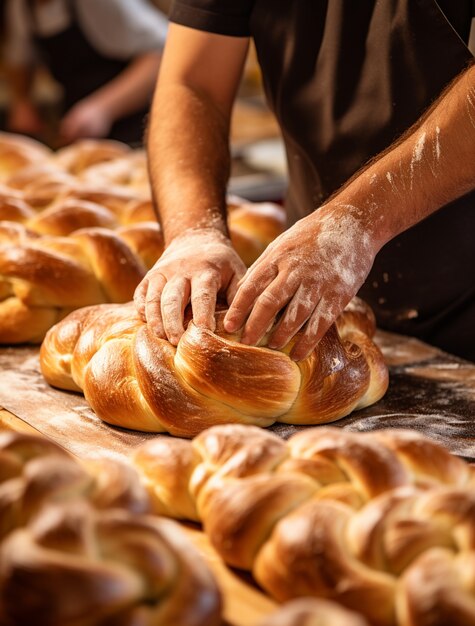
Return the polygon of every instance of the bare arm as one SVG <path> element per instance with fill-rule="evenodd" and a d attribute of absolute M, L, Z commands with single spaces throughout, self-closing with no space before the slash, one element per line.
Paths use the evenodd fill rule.
<path fill-rule="evenodd" d="M 64 139 L 69 142 L 84 136 L 105 136 L 115 121 L 146 106 L 151 98 L 156 81 L 161 58 L 161 52 L 153 51 L 137 56 L 119 75 L 72 107 L 62 120 L 60 131 Z"/>
<path fill-rule="evenodd" d="M 152 186 L 167 247 L 165 253 L 138 288 L 135 299 L 139 312 L 151 325 L 157 334 L 176 344 L 183 331 L 183 310 L 191 300 L 195 323 L 212 329 L 217 292 L 224 292 L 231 298 L 245 269 L 230 244 L 226 224 L 225 192 L 229 173 L 229 129 L 231 110 L 248 47 L 248 39 L 205 33 L 171 23 L 169 30 L 162 64 L 153 103 L 148 138 L 148 148 Z"/>
<path fill-rule="evenodd" d="M 375 255 L 386 242 L 437 210 L 475 187 L 475 67 L 471 67 L 459 76 L 415 126 L 398 142 L 349 181 L 344 188 L 317 211 L 298 222 L 272 244 L 249 270 L 227 315 L 226 328 L 231 332 L 245 323 L 243 342 L 253 344 L 259 340 L 276 314 L 286 306 L 285 312 L 270 343 L 272 347 L 283 347 L 305 323 L 303 334 L 293 349 L 292 357 L 298 360 L 307 356 L 361 285 L 370 271 Z"/>

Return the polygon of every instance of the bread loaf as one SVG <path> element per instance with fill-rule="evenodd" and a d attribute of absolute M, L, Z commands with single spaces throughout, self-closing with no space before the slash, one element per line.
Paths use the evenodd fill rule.
<path fill-rule="evenodd" d="M 55 443 L 41 437 L 7 431 L 2 431 L 0 435 L 0 541 L 14 529 L 25 525 L 48 503 L 67 503 L 78 498 L 88 499 L 97 508 L 123 508 L 135 514 L 146 513 L 149 509 L 149 499 L 135 472 L 130 466 L 106 460 L 91 462 L 86 466 L 80 464 Z"/>
<path fill-rule="evenodd" d="M 148 326 L 139 319 L 132 304 L 85 308 L 70 315 L 48 333 L 41 349 L 41 369 L 50 385 L 73 390 L 82 390 L 93 409 L 106 422 L 129 428 L 156 432 L 167 431 L 175 435 L 189 437 L 214 424 L 236 422 L 268 426 L 276 421 L 299 424 L 328 423 L 376 401 L 384 394 L 388 383 L 387 370 L 380 352 L 367 333 L 369 327 L 374 333 L 374 319 L 368 307 L 361 306 L 364 312 L 344 314 L 339 321 L 339 330 L 333 326 L 308 358 L 297 364 L 289 358 L 290 344 L 281 351 L 265 348 L 266 337 L 258 348 L 239 343 L 240 333 L 228 334 L 223 329 L 224 310 L 216 312 L 216 332 L 199 328 L 190 322 L 177 347 L 153 335 Z"/>
<path fill-rule="evenodd" d="M 126 626 L 219 626 L 221 603 L 217 587 L 207 567 L 177 526 L 171 521 L 145 516 L 149 504 L 148 498 L 132 468 L 110 461 L 98 461 L 86 466 L 80 465 L 53 443 L 39 437 L 0 432 L 0 623 L 4 626 Z"/>
<path fill-rule="evenodd" d="M 430 440 L 414 432 L 393 430 L 358 435 L 333 428 L 306 429 L 285 442 L 268 432 L 251 426 L 228 425 L 210 428 L 191 442 L 161 438 L 149 441 L 135 454 L 135 461 L 151 493 L 157 512 L 200 521 L 214 546 L 229 565 L 252 571 L 260 585 L 279 601 L 308 596 L 334 600 L 362 614 L 375 626 L 464 626 L 475 623 L 475 494 L 474 469 Z"/>
<path fill-rule="evenodd" d="M 17 224 L 15 235 L 16 243 L 0 246 L 0 343 L 40 342 L 49 328 L 75 308 L 103 302 L 126 302 L 132 298 L 136 287 L 147 271 L 162 252 L 162 239 L 158 225 L 149 223 L 137 228 L 124 229 L 118 233 L 102 228 L 80 229 L 68 237 L 47 237 L 35 238 L 26 229 L 21 236 L 21 229 Z"/>
<path fill-rule="evenodd" d="M 368 622 L 360 615 L 348 610 L 334 602 L 319 599 L 307 598 L 303 598 L 289 602 L 276 612 L 263 621 L 259 626 L 369 626 Z"/>
<path fill-rule="evenodd" d="M 42 162 L 50 158 L 51 152 L 47 147 L 35 140 L 18 134 L 1 132 L 0 135 L 0 177 L 2 180 L 7 178 L 11 173 L 30 165 Z"/>
<path fill-rule="evenodd" d="M 106 139 L 82 139 L 76 141 L 72 144 L 58 150 L 51 159 L 52 164 L 59 169 L 66 171 L 74 175 L 78 175 L 84 172 L 87 168 L 125 156 L 132 152 L 131 148 L 126 144 L 118 141 Z"/>

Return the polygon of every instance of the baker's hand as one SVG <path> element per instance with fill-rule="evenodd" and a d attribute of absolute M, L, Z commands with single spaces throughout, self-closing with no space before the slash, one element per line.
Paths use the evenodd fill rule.
<path fill-rule="evenodd" d="M 112 120 L 103 106 L 102 106 L 93 99 L 85 98 L 77 103 L 65 114 L 60 123 L 59 132 L 61 139 L 64 143 L 70 143 L 81 138 L 101 138 L 107 136 L 112 125 Z"/>
<path fill-rule="evenodd" d="M 345 210 L 345 205 L 332 206 L 326 205 L 297 223 L 274 241 L 251 267 L 242 281 L 224 321 L 225 330 L 232 333 L 245 323 L 242 339 L 243 343 L 254 345 L 262 338 L 280 311 L 285 308 L 281 318 L 268 343 L 269 347 L 278 349 L 284 347 L 300 328 L 306 325 L 291 352 L 291 357 L 297 361 L 306 358 L 363 283 L 371 268 L 375 255 L 379 249 L 362 224 L 357 212 Z"/>
<path fill-rule="evenodd" d="M 239 279 L 244 275 L 246 268 L 225 235 L 213 228 L 190 229 L 173 240 L 163 254 L 136 289 L 134 300 L 139 314 L 159 337 L 168 339 L 172 344 L 176 345 L 184 331 L 184 310 L 191 300 L 194 321 L 197 326 L 214 330 L 216 298 L 219 292 L 225 294 L 229 304 L 234 297 Z"/>

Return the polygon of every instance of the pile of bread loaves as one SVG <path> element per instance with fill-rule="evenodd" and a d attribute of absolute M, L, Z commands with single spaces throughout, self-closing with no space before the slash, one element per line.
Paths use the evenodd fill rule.
<path fill-rule="evenodd" d="M 270 615 L 262 626 L 472 626 L 475 622 L 475 469 L 425 437 L 409 431 L 382 431 L 372 434 L 354 434 L 332 428 L 306 429 L 286 442 L 254 426 L 228 425 L 211 427 L 192 441 L 156 437 L 137 449 L 129 465 L 108 461 L 80 464 L 54 444 L 38 437 L 0 432 L 0 623 L 4 626 L 216 626 L 223 624 L 221 592 L 212 572 L 216 558 L 204 559 L 178 525 L 167 517 L 200 522 L 211 543 L 228 566 L 249 571 L 263 590 L 280 603 L 291 602 L 275 615 Z"/>
<path fill-rule="evenodd" d="M 47 329 L 78 307 L 108 302 L 120 303 L 131 301 L 136 286 L 163 252 L 163 242 L 152 204 L 144 151 L 130 149 L 127 145 L 108 140 L 84 140 L 54 152 L 36 141 L 20 136 L 0 133 L 0 344 L 40 343 Z M 285 227 L 285 214 L 280 206 L 268 203 L 254 204 L 235 198 L 229 198 L 229 225 L 232 242 L 245 262 L 249 266 Z"/>

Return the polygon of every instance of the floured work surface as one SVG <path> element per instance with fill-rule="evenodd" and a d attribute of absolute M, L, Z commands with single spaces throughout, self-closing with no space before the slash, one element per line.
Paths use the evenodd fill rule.
<path fill-rule="evenodd" d="M 446 446 L 455 453 L 471 460 L 475 460 L 475 365 L 442 352 L 414 339 L 378 331 L 376 340 L 382 349 L 390 369 L 390 385 L 386 396 L 376 404 L 331 424 L 353 431 L 364 431 L 392 427 L 417 429 Z M 82 395 L 60 391 L 48 386 L 40 373 L 37 347 L 0 348 L 0 406 L 79 457 L 92 458 L 103 456 L 122 458 L 148 438 L 157 435 L 131 431 L 109 426 L 95 416 Z M 277 424 L 270 428 L 284 438 L 305 427 Z"/>

